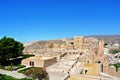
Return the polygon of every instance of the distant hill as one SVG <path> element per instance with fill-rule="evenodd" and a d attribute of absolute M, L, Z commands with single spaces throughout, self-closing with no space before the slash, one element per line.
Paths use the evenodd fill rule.
<path fill-rule="evenodd" d="M 62 41 L 60 40 L 49 40 L 45 41 L 42 41 L 30 42 L 24 44 L 25 48 L 30 49 L 38 49 L 47 48 L 51 46 L 52 44 L 57 43 L 62 43 Z M 27 45 L 26 46 L 26 44 L 27 44 Z"/>
<path fill-rule="evenodd" d="M 99 39 L 101 39 L 105 41 L 107 43 L 111 42 L 112 43 L 116 43 L 116 42 L 120 43 L 120 35 L 93 35 L 89 36 L 85 36 L 88 37 L 95 37 Z"/>
<path fill-rule="evenodd" d="M 33 44 L 37 42 L 38 41 L 32 41 L 28 42 L 24 42 L 23 44 L 24 46 L 28 46 Z"/>

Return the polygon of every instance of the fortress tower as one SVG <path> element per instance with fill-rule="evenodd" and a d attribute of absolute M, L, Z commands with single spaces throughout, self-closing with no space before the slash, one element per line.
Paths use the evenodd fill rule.
<path fill-rule="evenodd" d="M 75 36 L 74 39 L 74 49 L 82 49 L 82 45 L 84 44 L 84 37 L 82 36 Z"/>
<path fill-rule="evenodd" d="M 98 52 L 101 57 L 103 54 L 104 46 L 104 42 L 105 41 L 101 40 L 99 42 L 99 51 Z"/>

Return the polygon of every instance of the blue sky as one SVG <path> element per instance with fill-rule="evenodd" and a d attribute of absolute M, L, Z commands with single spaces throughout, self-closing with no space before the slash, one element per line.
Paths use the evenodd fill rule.
<path fill-rule="evenodd" d="M 19 41 L 23 42 L 37 40 L 46 40 L 53 39 L 66 38 L 81 35 L 85 36 L 86 35 L 96 35 L 101 34 L 99 35 L 112 34 L 120 34 L 120 0 L 0 0 L 0 38 L 4 37 L 2 36 L 12 37 Z"/>

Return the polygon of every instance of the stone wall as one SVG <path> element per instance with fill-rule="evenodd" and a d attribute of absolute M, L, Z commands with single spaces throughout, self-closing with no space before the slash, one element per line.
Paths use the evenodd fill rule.
<path fill-rule="evenodd" d="M 64 80 L 113 80 L 109 78 L 102 78 L 94 76 L 89 76 L 81 75 L 75 76 L 77 75 L 69 75 L 71 76 Z"/>
<path fill-rule="evenodd" d="M 74 37 L 74 41 L 73 39 L 74 43 L 74 48 L 77 49 L 82 47 L 80 46 L 84 44 L 84 37 L 82 36 L 78 36 Z"/>
<path fill-rule="evenodd" d="M 120 67 L 116 73 L 116 69 L 112 66 L 103 66 L 103 72 L 108 74 L 112 76 L 119 77 L 120 79 Z"/>
<path fill-rule="evenodd" d="M 23 60 L 22 60 L 21 64 L 27 66 L 31 66 L 30 63 L 31 62 L 33 62 L 35 67 L 44 67 L 44 61 L 40 60 L 42 61 L 37 60 L 33 60 L 25 59 Z"/>
<path fill-rule="evenodd" d="M 46 60 L 44 62 L 45 67 L 47 67 L 57 62 L 57 59 L 56 58 L 52 58 L 54 59 Z"/>

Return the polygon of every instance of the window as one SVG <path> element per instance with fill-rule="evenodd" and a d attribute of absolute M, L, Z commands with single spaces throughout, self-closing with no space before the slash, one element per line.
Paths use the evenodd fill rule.
<path fill-rule="evenodd" d="M 30 66 L 34 66 L 34 62 L 32 61 L 30 61 Z"/>

